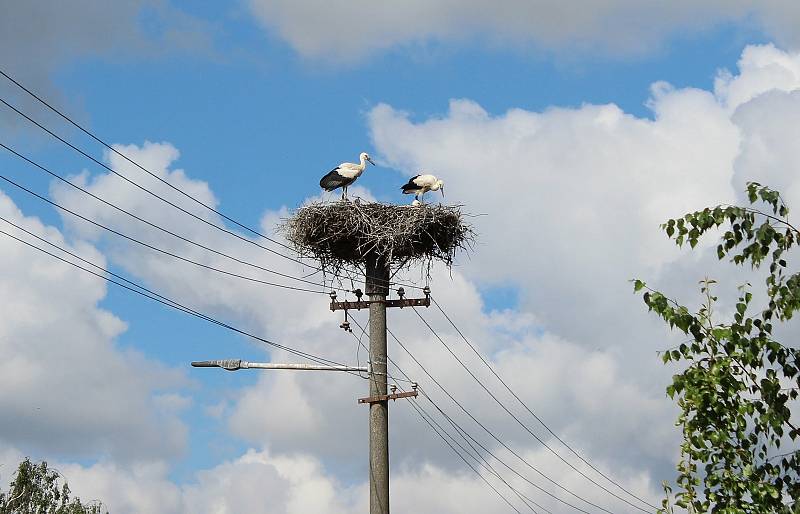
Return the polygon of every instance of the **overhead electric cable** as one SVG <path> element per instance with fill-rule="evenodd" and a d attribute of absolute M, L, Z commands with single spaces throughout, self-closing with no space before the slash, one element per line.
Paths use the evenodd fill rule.
<path fill-rule="evenodd" d="M 496 371 L 494 368 L 468 339 L 432 295 L 431 299 L 436 307 L 456 331 L 462 339 L 497 379 L 525 410 L 530 414 L 558 441 L 568 449 L 580 460 L 608 481 L 632 497 L 638 500 L 644 504 L 654 509 L 658 509 L 658 507 L 648 502 L 627 489 L 606 475 L 578 453 L 577 451 L 554 432 L 519 396 Z"/>
<path fill-rule="evenodd" d="M 434 401 L 424 388 L 418 387 L 420 393 L 431 405 L 437 411 L 453 426 L 455 430 L 470 446 L 475 445 L 519 478 L 536 488 L 540 487 L 527 477 L 511 466 L 478 440 L 459 424 Z M 536 505 L 549 513 L 550 511 L 538 504 Z M 576 510 L 586 513 L 586 511 L 573 506 Z"/>
<path fill-rule="evenodd" d="M 388 333 L 409 356 L 425 374 L 453 403 L 494 440 L 529 468 L 559 488 L 576 498 L 591 506 L 610 514 L 614 513 L 585 499 L 556 482 L 534 466 L 518 453 L 511 448 L 481 422 L 470 412 L 441 384 L 400 340 L 391 330 L 387 329 Z M 591 513 L 576 506 L 559 497 L 524 477 L 506 464 L 504 465 L 519 476 L 524 479 L 535 488 L 559 502 L 576 510 L 585 514 L 591 514 Z M 396 367 L 398 366 L 389 358 L 386 359 Z M 405 373 L 401 373 L 407 377 L 409 376 Z M 417 388 L 422 392 L 423 388 Z M 501 460 L 493 455 L 499 461 Z"/>
<path fill-rule="evenodd" d="M 86 217 L 51 200 L 0 174 L 0 180 L 4 181 L 51 205 L 84 221 L 116 235 L 132 242 L 134 242 L 147 248 L 191 264 L 223 274 L 230 276 L 275 287 L 318 294 L 326 294 L 326 291 L 320 291 L 264 281 L 259 279 L 238 274 L 217 268 L 189 259 L 146 243 Z"/>
<path fill-rule="evenodd" d="M 305 292 L 328 294 L 324 291 L 319 291 L 280 284 L 265 281 L 252 277 L 241 275 L 197 262 L 154 246 L 123 234 L 99 224 L 96 225 L 120 236 L 135 242 L 147 248 L 164 254 L 179 260 L 232 277 L 265 285 Z M 8 220 L 0 216 L 0 220 L 13 224 Z M 79 217 L 81 215 L 74 214 Z"/>
<path fill-rule="evenodd" d="M 554 485 L 568 494 L 585 503 L 609 514 L 614 514 L 614 513 L 584 498 L 558 483 L 547 475 L 534 466 L 518 453 L 511 448 L 481 422 L 468 410 L 448 391 L 441 384 L 419 361 L 395 335 L 392 331 L 387 329 L 387 331 L 391 336 L 418 366 L 450 399 L 463 412 L 484 431 L 497 442 L 528 467 Z M 574 505 L 546 490 L 539 486 L 535 486 L 540 490 L 558 501 L 578 511 L 590 514 L 590 513 Z"/>
<path fill-rule="evenodd" d="M 64 248 L 41 237 L 4 217 L 0 217 L 1 220 L 19 230 L 43 243 L 80 261 L 100 271 L 114 277 L 127 283 L 131 286 L 144 291 L 147 295 L 151 295 L 171 304 L 175 308 L 184 312 L 202 316 L 199 312 L 185 306 L 173 302 L 168 298 L 163 296 L 158 293 L 140 285 L 130 280 L 123 276 L 90 261 Z M 38 250 L 44 251 L 40 248 L 35 246 L 12 234 L 0 230 L 0 232 L 11 238 Z M 45 251 L 47 254 L 57 258 L 57 256 Z"/>
<path fill-rule="evenodd" d="M 428 392 L 422 387 L 418 385 L 418 390 L 423 397 L 444 417 L 462 439 L 477 452 L 473 445 L 477 446 L 485 453 L 491 457 L 512 473 L 530 485 L 542 492 L 541 486 L 533 482 L 527 477 L 511 466 L 486 446 L 479 441 L 449 415 L 433 400 Z M 539 504 L 528 498 L 536 506 L 544 511 L 553 514 L 549 510 Z M 570 504 L 566 504 L 581 512 L 586 513 L 588 512 Z M 488 462 L 485 458 L 481 458 L 484 462 Z"/>
<path fill-rule="evenodd" d="M 524 423 L 500 400 L 496 396 L 453 351 L 449 346 L 439 335 L 436 331 L 420 313 L 417 308 L 412 306 L 414 312 L 436 338 L 445 348 L 449 353 L 472 378 L 490 397 L 528 433 L 551 453 L 576 472 L 596 486 L 615 498 L 643 512 L 650 512 L 611 491 L 597 482 L 564 458 L 537 435 Z"/>
<path fill-rule="evenodd" d="M 471 447 L 474 454 L 465 448 L 420 405 L 414 399 L 412 406 L 425 421 L 425 416 L 433 423 L 455 444 L 467 455 L 474 460 L 478 464 L 500 480 L 531 510 L 536 513 L 531 505 L 536 506 L 548 514 L 552 514 L 552 512 L 542 506 L 508 483 L 474 447 L 471 442 L 467 439 L 456 428 L 456 432 Z M 395 381 L 403 381 L 413 383 L 408 376 L 392 359 L 387 356 L 387 360 L 395 366 L 400 373 L 404 375 L 405 379 L 400 379 L 397 377 L 388 377 Z M 351 316 L 354 322 L 361 330 L 363 335 L 366 331 L 366 327 L 361 325 L 358 321 Z M 357 340 L 358 344 L 365 347 L 360 338 L 351 332 L 351 335 Z M 396 385 L 401 392 L 405 392 L 401 385 Z M 458 455 L 458 453 L 450 444 L 448 446 Z M 453 424 L 452 419 L 449 423 Z"/>
<path fill-rule="evenodd" d="M 429 413 L 418 403 L 416 399 L 411 399 L 411 405 L 423 419 L 428 418 L 428 424 L 433 428 L 431 424 L 435 425 L 434 431 L 439 431 L 443 434 L 459 448 L 466 455 L 473 459 L 477 464 L 499 480 L 516 495 L 525 506 L 535 514 L 539 513 L 534 507 L 538 507 L 548 514 L 553 514 L 513 486 L 494 469 L 480 454 L 476 457 L 466 448 L 451 434 L 435 420 L 435 418 Z"/>
<path fill-rule="evenodd" d="M 465 458 L 439 431 L 419 410 L 419 407 L 412 401 L 412 406 L 423 421 L 425 421 L 428 425 L 463 462 L 480 478 L 518 514 L 522 514 L 520 510 L 512 504 L 510 500 L 501 493 Z M 530 510 L 536 514 L 538 514 L 528 503 L 523 500 L 523 502 Z M 503 478 L 499 479 L 515 492 L 517 491 L 510 486 Z M 518 492 L 517 494 L 522 499 Z"/>
<path fill-rule="evenodd" d="M 454 428 L 457 434 L 472 448 L 475 453 L 488 467 L 493 469 L 490 463 L 474 448 L 473 444 L 477 444 L 483 451 L 525 482 L 555 499 L 561 501 L 512 467 L 494 453 L 484 445 L 479 442 L 462 427 L 437 404 L 433 400 L 421 385 L 417 384 L 418 391 Z M 392 358 L 387 356 L 387 361 L 395 367 L 398 371 L 404 377 L 403 381 L 414 383 L 409 376 Z M 531 503 L 545 512 L 552 514 L 549 510 L 526 496 L 525 496 Z M 367 330 L 358 321 L 355 316 L 351 315 L 350 319 L 362 330 Z M 566 503 L 566 505 L 571 506 L 580 512 L 591 514 L 586 511 Z M 449 395 L 442 385 L 437 383 L 440 389 Z M 398 377 L 388 376 L 397 382 Z M 412 359 L 416 360 L 413 354 L 409 353 Z M 403 389 L 398 384 L 398 388 Z"/>
<path fill-rule="evenodd" d="M 128 285 L 93 271 L 24 240 L 4 231 L 0 230 L 0 234 L 6 235 L 26 245 L 85 272 L 137 294 L 177 310 L 201 319 L 231 331 L 258 341 L 265 344 L 320 364 L 326 364 L 338 366 L 345 366 L 344 364 L 308 353 L 297 349 L 274 342 L 216 319 L 208 315 L 190 308 L 174 300 L 154 292 L 143 286 L 127 279 L 123 280 L 133 285 Z M 68 251 L 53 243 L 48 244 L 68 253 Z M 348 372 L 346 372 L 354 376 L 359 376 L 356 372 Z M 103 268 L 98 265 L 92 263 L 92 267 Z M 104 271 L 110 275 L 110 271 Z"/>
<path fill-rule="evenodd" d="M 437 406 L 426 392 L 422 390 L 422 396 L 442 414 L 445 419 L 456 432 L 467 444 L 480 458 L 493 472 L 499 476 L 499 473 L 480 452 L 475 446 L 477 445 L 485 453 L 493 458 L 508 468 L 505 462 L 500 461 L 496 455 L 488 450 L 485 446 L 479 443 L 460 425 Z M 527 501 L 539 508 L 548 514 L 553 514 L 552 512 L 523 494 Z M 530 483 L 525 477 L 513 470 L 512 470 L 517 476 Z M 418 403 L 415 399 L 413 403 Z"/>

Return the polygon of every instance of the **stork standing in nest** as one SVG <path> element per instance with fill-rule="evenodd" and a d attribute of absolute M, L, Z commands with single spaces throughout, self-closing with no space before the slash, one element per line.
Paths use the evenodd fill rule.
<path fill-rule="evenodd" d="M 421 198 L 423 198 L 425 193 L 429 191 L 440 191 L 444 198 L 444 182 L 433 175 L 427 174 L 420 174 L 410 179 L 409 182 L 401 187 L 403 194 L 414 194 L 416 203 L 412 205 L 418 205 Z"/>
<path fill-rule="evenodd" d="M 362 174 L 366 167 L 366 163 L 375 164 L 367 153 L 363 152 L 360 155 L 360 164 L 346 162 L 342 163 L 327 174 L 320 180 L 320 186 L 324 189 L 329 192 L 341 187 L 342 189 L 342 200 L 347 199 L 347 187 L 354 182 Z"/>

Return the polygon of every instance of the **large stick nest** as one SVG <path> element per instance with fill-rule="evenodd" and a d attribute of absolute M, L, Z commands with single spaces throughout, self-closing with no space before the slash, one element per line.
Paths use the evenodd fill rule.
<path fill-rule="evenodd" d="M 299 253 L 316 258 L 325 270 L 334 271 L 349 265 L 363 263 L 368 255 L 381 256 L 391 263 L 400 263 L 401 267 L 417 261 L 431 263 L 435 258 L 450 266 L 458 249 L 467 249 L 473 241 L 474 233 L 471 226 L 465 222 L 459 206 L 451 206 L 422 204 L 416 206 L 338 201 L 333 203 L 315 202 L 300 208 L 290 218 L 286 219 L 280 228 Z"/>

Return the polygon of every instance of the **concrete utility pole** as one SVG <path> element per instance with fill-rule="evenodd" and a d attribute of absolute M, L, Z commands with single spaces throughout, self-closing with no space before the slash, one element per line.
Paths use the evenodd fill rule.
<path fill-rule="evenodd" d="M 387 395 L 387 342 L 386 301 L 389 291 L 389 266 L 385 259 L 371 255 L 366 261 L 366 272 L 365 291 L 369 298 L 369 329 L 371 368 L 369 383 L 369 394 L 375 401 L 370 402 L 369 413 L 369 457 L 370 479 L 370 514 L 389 514 L 389 454 L 388 431 L 388 399 L 376 400 Z"/>
<path fill-rule="evenodd" d="M 413 391 L 388 394 L 387 353 L 387 332 L 386 313 L 387 307 L 402 307 L 422 306 L 426 307 L 430 305 L 429 288 L 424 288 L 425 298 L 409 299 L 405 298 L 403 288 L 398 288 L 398 299 L 389 300 L 390 266 L 384 257 L 369 254 L 366 259 L 365 290 L 369 300 L 361 301 L 361 291 L 355 291 L 358 300 L 337 302 L 335 292 L 331 293 L 331 310 L 345 310 L 345 322 L 341 327 L 348 331 L 347 310 L 369 309 L 370 364 L 369 381 L 369 397 L 358 399 L 359 403 L 369 404 L 369 463 L 370 485 L 370 514 L 389 514 L 389 465 L 388 432 L 388 400 L 417 397 L 416 385 L 412 386 Z"/>
<path fill-rule="evenodd" d="M 398 288 L 398 299 L 389 300 L 390 265 L 382 256 L 368 255 L 366 260 L 365 290 L 369 300 L 361 301 L 361 291 L 355 291 L 358 300 L 337 302 L 335 292 L 331 293 L 331 310 L 345 310 L 345 322 L 341 327 L 348 331 L 347 310 L 369 309 L 370 364 L 369 381 L 369 397 L 359 399 L 357 402 L 369 404 L 369 463 L 370 485 L 370 514 L 389 514 L 389 466 L 388 421 L 388 401 L 418 396 L 415 383 L 412 391 L 388 394 L 387 351 L 387 332 L 386 313 L 387 307 L 402 307 L 423 306 L 427 308 L 430 304 L 430 288 L 424 287 L 425 298 L 410 299 L 404 298 L 404 288 Z"/>

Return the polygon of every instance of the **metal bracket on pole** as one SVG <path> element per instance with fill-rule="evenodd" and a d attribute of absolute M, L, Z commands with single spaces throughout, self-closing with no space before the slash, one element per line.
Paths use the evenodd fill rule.
<path fill-rule="evenodd" d="M 398 308 L 411 307 L 429 307 L 431 303 L 430 298 L 430 290 L 427 286 L 422 290 L 425 294 L 425 298 L 408 299 L 404 297 L 404 290 L 402 287 L 397 290 L 399 299 L 383 300 L 360 300 L 361 296 L 361 290 L 355 290 L 358 300 L 354 301 L 336 301 L 336 294 L 333 290 L 330 294 L 331 300 L 330 307 L 331 311 L 342 310 L 355 310 L 368 309 L 371 303 L 381 303 L 385 304 L 387 308 L 400 307 Z"/>
<path fill-rule="evenodd" d="M 412 386 L 412 391 L 396 393 L 397 387 L 392 385 L 392 393 L 385 395 L 377 395 L 358 399 L 358 403 L 362 404 L 366 403 L 370 404 L 385 401 L 392 400 L 394 401 L 398 399 L 414 397 L 418 397 L 417 385 L 415 382 Z"/>
<path fill-rule="evenodd" d="M 361 404 L 366 403 L 375 403 L 390 400 L 394 400 L 404 398 L 413 397 L 417 397 L 418 395 L 417 391 L 410 391 L 408 392 L 400 393 L 384 395 L 372 396 L 364 398 L 359 398 L 357 402 Z"/>
<path fill-rule="evenodd" d="M 194 367 L 219 367 L 229 371 L 236 371 L 240 369 L 264 369 L 287 370 L 320 371 L 366 372 L 368 372 L 368 367 L 338 366 L 301 364 L 268 363 L 250 362 L 239 359 L 225 359 L 223 360 L 195 361 L 190 364 Z"/>

